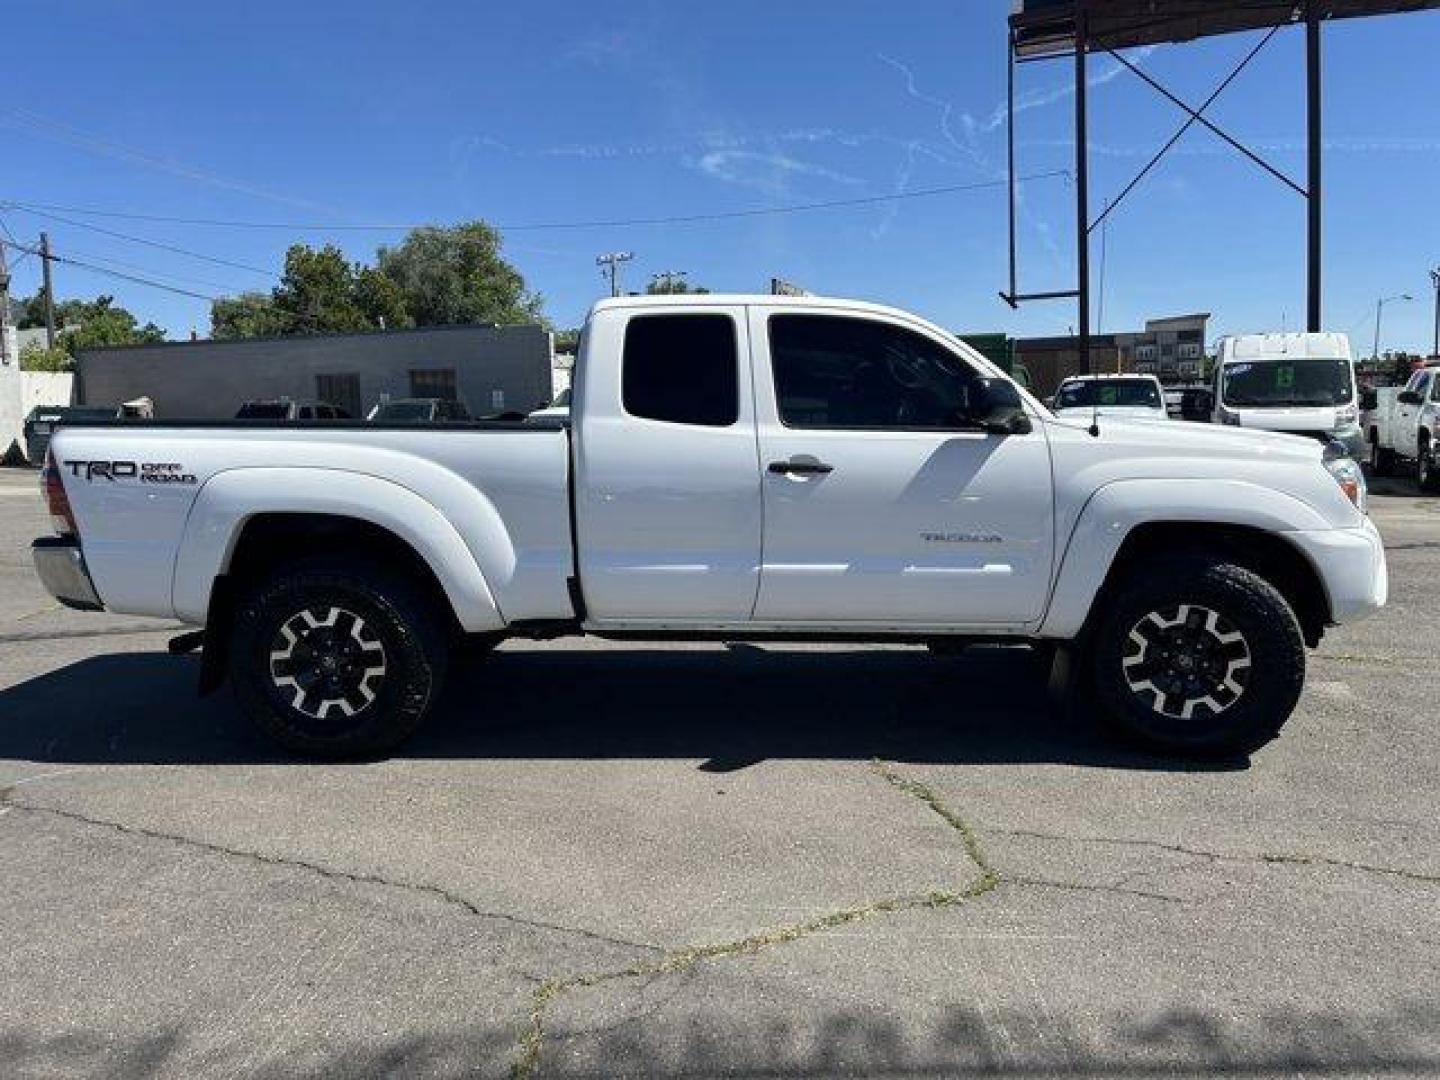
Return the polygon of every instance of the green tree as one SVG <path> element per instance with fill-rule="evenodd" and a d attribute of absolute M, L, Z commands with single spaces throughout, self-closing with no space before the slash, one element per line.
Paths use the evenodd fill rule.
<path fill-rule="evenodd" d="M 645 291 L 649 295 L 664 295 L 707 294 L 711 291 L 703 286 L 693 285 L 686 281 L 683 274 L 667 273 L 652 275 Z"/>
<path fill-rule="evenodd" d="M 357 273 L 355 283 L 355 301 L 372 326 L 390 329 L 403 329 L 413 327 L 415 322 L 408 309 L 405 295 L 398 284 L 376 267 L 364 267 Z"/>
<path fill-rule="evenodd" d="M 69 372 L 74 370 L 74 363 L 70 354 L 60 345 L 50 348 L 32 341 L 21 350 L 19 361 L 21 371 L 50 372 Z"/>
<path fill-rule="evenodd" d="M 237 296 L 220 298 L 213 302 L 211 310 L 211 337 L 224 340 L 276 336 L 289 332 L 296 325 L 294 320 L 275 307 L 270 295 L 260 292 L 243 292 Z"/>
<path fill-rule="evenodd" d="M 377 269 L 397 285 L 411 319 L 419 326 L 482 323 L 509 324 L 543 322 L 543 297 L 527 290 L 522 274 L 500 255 L 501 238 L 489 224 L 477 221 L 446 227 L 424 227 L 412 231 L 400 246 L 393 248 L 381 247 L 377 254 Z"/>
<path fill-rule="evenodd" d="M 284 333 L 354 332 L 374 328 L 357 301 L 358 267 L 348 261 L 338 247 L 328 244 L 317 250 L 302 244 L 294 244 L 287 250 L 284 275 L 272 295 L 273 308 L 292 324 Z"/>
<path fill-rule="evenodd" d="M 80 348 L 96 346 L 125 345 L 162 341 L 166 335 L 163 329 L 151 322 L 140 325 L 136 317 L 126 309 L 115 304 L 113 296 L 101 295 L 92 300 L 70 299 L 57 302 L 54 307 L 54 319 L 58 344 L 63 343 L 71 353 Z M 45 326 L 44 305 L 44 288 L 20 304 L 19 328 L 36 328 Z"/>

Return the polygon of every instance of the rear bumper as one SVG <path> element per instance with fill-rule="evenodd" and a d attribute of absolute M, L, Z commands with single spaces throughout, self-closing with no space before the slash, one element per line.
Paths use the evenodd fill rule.
<path fill-rule="evenodd" d="M 1385 605 L 1388 594 L 1388 573 L 1382 540 L 1374 524 L 1367 518 L 1360 527 L 1310 531 L 1298 531 L 1285 534 L 1305 552 L 1321 577 L 1328 595 L 1332 622 L 1339 624 L 1353 622 L 1377 611 Z"/>
<path fill-rule="evenodd" d="M 39 578 L 49 593 L 65 606 L 80 610 L 100 612 L 103 608 L 86 566 L 82 550 L 77 540 L 63 537 L 44 537 L 32 542 L 32 556 Z"/>

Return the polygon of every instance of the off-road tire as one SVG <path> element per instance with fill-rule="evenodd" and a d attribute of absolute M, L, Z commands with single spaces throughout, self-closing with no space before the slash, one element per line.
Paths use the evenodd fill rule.
<path fill-rule="evenodd" d="M 1256 573 L 1212 555 L 1196 552 L 1171 555 L 1138 569 L 1107 598 L 1092 641 L 1092 681 L 1100 722 L 1130 741 L 1157 752 L 1202 757 L 1225 757 L 1249 754 L 1275 738 L 1294 709 L 1303 688 L 1306 659 L 1302 633 L 1294 613 L 1280 592 Z M 1153 687 L 1175 686 L 1187 676 L 1204 682 L 1207 690 L 1163 693 Z M 1136 690 L 1152 678 L 1152 690 Z M 1179 616 L 1180 624 L 1161 625 Z M 1237 696 L 1229 687 L 1241 686 Z"/>
<path fill-rule="evenodd" d="M 413 582 L 374 563 L 356 558 L 301 561 L 243 587 L 236 601 L 229 654 L 230 680 L 243 711 L 269 736 L 294 753 L 325 760 L 369 759 L 385 754 L 412 734 L 439 696 L 447 663 L 447 637 L 426 596 Z M 319 717 L 290 668 L 299 649 L 315 634 L 328 629 L 356 659 L 339 661 L 378 675 L 363 675 L 344 705 L 324 699 Z"/>
<path fill-rule="evenodd" d="M 1421 439 L 1417 447 L 1416 480 L 1422 492 L 1434 494 L 1440 491 L 1440 465 L 1435 461 L 1433 449 L 1428 439 Z"/>
<path fill-rule="evenodd" d="M 1378 433 L 1372 432 L 1368 441 L 1369 450 L 1368 463 L 1371 474 L 1376 477 L 1387 477 L 1393 474 L 1395 463 L 1395 455 L 1393 450 L 1379 445 Z"/>

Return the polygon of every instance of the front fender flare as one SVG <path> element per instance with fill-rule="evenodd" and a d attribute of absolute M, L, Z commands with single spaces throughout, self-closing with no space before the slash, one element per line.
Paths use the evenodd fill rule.
<path fill-rule="evenodd" d="M 218 473 L 203 485 L 189 513 L 177 555 L 172 583 L 172 603 L 178 619 L 193 623 L 205 622 L 214 581 L 227 569 L 244 524 L 257 515 L 276 513 L 321 514 L 357 519 L 385 529 L 407 543 L 434 573 L 462 628 L 470 633 L 500 630 L 506 624 L 482 570 L 462 536 L 438 508 L 402 485 L 371 475 L 335 469 L 271 467 L 245 467 Z"/>
<path fill-rule="evenodd" d="M 1278 534 L 1300 530 L 1323 530 L 1333 527 L 1314 507 L 1296 497 L 1246 481 L 1237 480 L 1161 479 L 1119 480 L 1099 488 L 1086 503 L 1066 543 L 1047 611 L 1037 634 L 1043 638 L 1072 639 L 1079 634 L 1126 538 L 1141 524 L 1184 523 L 1243 526 Z"/>

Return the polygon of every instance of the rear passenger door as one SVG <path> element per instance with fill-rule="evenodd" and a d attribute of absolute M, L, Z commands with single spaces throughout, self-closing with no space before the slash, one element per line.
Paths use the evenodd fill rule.
<path fill-rule="evenodd" d="M 750 619 L 758 587 L 761 537 L 761 500 L 748 337 L 744 306 L 716 304 L 669 313 L 664 310 L 616 308 L 601 312 L 587 330 L 581 364 L 586 366 L 583 403 L 577 408 L 575 508 L 581 577 L 588 618 L 598 623 L 732 624 Z"/>

